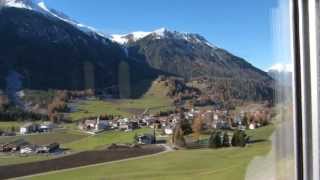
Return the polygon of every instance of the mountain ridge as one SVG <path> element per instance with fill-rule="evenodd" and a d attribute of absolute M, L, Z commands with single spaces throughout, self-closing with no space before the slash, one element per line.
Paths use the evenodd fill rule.
<path fill-rule="evenodd" d="M 16 8 L 25 9 L 32 11 L 37 12 L 50 17 L 53 17 L 66 22 L 76 27 L 82 31 L 89 34 L 89 35 L 96 36 L 100 36 L 104 38 L 109 38 L 108 36 L 102 33 L 101 33 L 96 29 L 90 26 L 85 25 L 78 22 L 70 18 L 70 17 L 59 11 L 51 8 L 48 8 L 44 1 L 42 0 L 0 0 L 0 5 L 4 7 L 12 7 Z"/>
<path fill-rule="evenodd" d="M 270 96 L 272 79 L 267 73 L 255 67 L 244 59 L 236 56 L 221 48 L 216 47 L 210 43 L 201 35 L 192 33 L 183 33 L 162 28 L 152 32 L 140 32 L 133 35 L 118 36 L 124 43 L 115 43 L 113 39 L 107 36 L 101 36 L 95 32 L 89 33 L 80 28 L 79 23 L 66 20 L 67 16 L 52 10 L 43 5 L 30 0 L 4 0 L 8 2 L 32 2 L 34 7 L 15 5 L 19 7 L 6 6 L 0 10 L 0 47 L 4 53 L 0 54 L 0 87 L 5 87 L 5 79 L 10 70 L 18 73 L 23 77 L 23 84 L 25 88 L 64 89 L 102 89 L 119 84 L 119 81 L 130 82 L 134 85 L 139 81 L 154 79 L 161 75 L 179 76 L 187 80 L 204 77 L 225 79 L 221 83 L 235 80 L 249 86 L 252 91 L 263 92 L 261 96 Z M 241 89 L 239 82 L 234 88 L 234 94 Z M 33 8 L 39 8 L 45 13 L 40 13 Z"/>
<path fill-rule="evenodd" d="M 261 76 L 265 76 L 264 79 L 271 80 L 267 73 L 260 69 L 255 67 L 244 59 L 236 56 L 232 54 L 228 51 L 224 49 L 216 47 L 210 43 L 202 36 L 198 34 L 192 33 L 182 33 L 175 31 L 170 31 L 166 29 L 161 30 L 163 31 L 155 31 L 148 34 L 143 37 L 138 38 L 134 41 L 128 41 L 124 45 L 129 49 L 129 53 L 138 59 L 142 59 L 145 58 L 145 61 L 154 68 L 159 69 L 166 71 L 166 68 L 162 68 L 161 64 L 166 63 L 165 61 L 175 62 L 171 57 L 180 55 L 181 63 L 190 61 L 194 64 L 198 65 L 205 66 L 203 65 L 216 62 L 217 67 L 222 66 L 228 69 L 233 67 L 226 67 L 231 64 L 236 65 L 241 69 L 238 73 L 247 69 L 251 69 L 257 74 Z M 162 59 L 160 64 L 153 61 L 153 59 Z M 179 76 L 184 74 L 177 73 Z M 175 73 L 169 70 L 170 73 Z M 251 77 L 247 76 L 248 80 Z M 125 38 L 129 35 L 122 37 Z M 186 71 L 189 73 L 191 71 Z M 231 75 L 235 76 L 236 74 Z M 229 76 L 231 76 L 229 72 Z"/>
<path fill-rule="evenodd" d="M 129 60 L 126 56 L 121 46 L 106 39 L 100 40 L 95 38 L 67 23 L 61 20 L 54 20 L 43 15 L 32 11 L 11 7 L 1 9 L 0 14 L 0 37 L 2 53 L 0 55 L 0 86 L 5 88 L 5 78 L 10 71 L 16 71 L 24 77 L 24 88 L 45 89 L 85 89 L 85 76 L 89 76 L 92 81 L 92 88 L 102 88 L 117 84 L 118 78 L 118 69 L 121 62 L 127 63 L 133 72 L 130 79 L 135 82 L 140 79 L 147 78 L 155 78 L 158 71 L 153 70 L 147 66 Z M 87 68 L 93 73 L 88 72 Z"/>
<path fill-rule="evenodd" d="M 111 40 L 118 43 L 123 45 L 127 45 L 129 43 L 133 43 L 149 36 L 153 36 L 156 39 L 167 38 L 165 37 L 169 36 L 172 38 L 179 39 L 183 39 L 189 41 L 193 41 L 201 43 L 204 43 L 214 48 L 218 48 L 217 47 L 213 45 L 202 36 L 200 34 L 194 33 L 182 32 L 169 30 L 168 28 L 162 27 L 151 32 L 139 31 L 132 32 L 127 34 L 112 34 L 111 36 Z"/>

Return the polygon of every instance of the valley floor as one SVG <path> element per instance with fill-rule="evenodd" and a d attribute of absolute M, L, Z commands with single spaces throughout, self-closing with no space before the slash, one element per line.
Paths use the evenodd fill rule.
<path fill-rule="evenodd" d="M 101 165 L 70 170 L 64 170 L 60 172 L 53 172 L 42 175 L 29 177 L 25 179 L 75 179 L 79 180 L 84 179 L 143 179 L 173 179 L 187 179 L 222 179 L 235 180 L 244 179 L 247 167 L 251 161 L 256 157 L 265 155 L 271 150 L 271 142 L 268 140 L 274 129 L 274 125 L 270 125 L 253 131 L 248 131 L 248 135 L 252 135 L 253 140 L 259 140 L 258 143 L 248 145 L 246 148 L 232 148 L 213 150 L 209 149 L 187 150 L 180 150 L 163 154 L 157 156 L 149 157 L 137 160 L 130 160 L 121 162 L 117 162 L 105 165 Z"/>
<path fill-rule="evenodd" d="M 21 137 L 18 136 L 14 137 L 0 137 L 0 142 L 7 142 L 15 140 L 22 138 L 26 140 L 31 143 L 40 144 L 46 144 L 54 142 L 60 142 L 64 149 L 70 150 L 69 154 L 79 152 L 85 151 L 100 150 L 113 143 L 119 143 L 117 144 L 126 143 L 133 143 L 133 138 L 136 133 L 145 133 L 153 131 L 147 128 L 143 128 L 131 132 L 113 131 L 107 131 L 100 134 L 94 136 L 81 133 L 70 129 L 60 130 L 51 133 L 30 135 Z M 17 154 L 13 154 L 9 155 L 0 153 L 0 166 L 2 166 L 32 162 L 53 159 L 57 157 L 51 155 L 50 156 L 44 155 L 31 155 L 25 156 Z"/>

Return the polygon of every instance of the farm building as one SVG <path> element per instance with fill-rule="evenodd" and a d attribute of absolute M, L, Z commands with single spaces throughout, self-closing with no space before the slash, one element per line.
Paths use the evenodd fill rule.
<path fill-rule="evenodd" d="M 55 128 L 56 126 L 54 123 L 50 122 L 45 122 L 41 124 L 40 123 L 39 130 L 41 132 L 48 132 Z"/>
<path fill-rule="evenodd" d="M 131 121 L 127 122 L 120 122 L 119 125 L 119 129 L 122 130 L 127 130 L 125 131 L 137 129 L 139 128 L 139 123 L 134 121 Z"/>
<path fill-rule="evenodd" d="M 249 128 L 251 130 L 257 129 L 256 128 L 256 124 L 254 123 L 250 123 Z"/>
<path fill-rule="evenodd" d="M 143 134 L 145 135 L 141 135 L 137 137 L 137 140 L 139 144 L 155 144 L 156 142 L 155 136 L 150 134 Z"/>
<path fill-rule="evenodd" d="M 173 134 L 174 128 L 172 127 L 166 127 L 164 130 L 165 134 L 168 135 L 172 135 Z"/>
<path fill-rule="evenodd" d="M 35 123 L 28 123 L 24 124 L 21 128 L 20 126 L 20 134 L 24 135 L 25 134 L 36 132 L 39 130 L 39 125 Z"/>
<path fill-rule="evenodd" d="M 35 145 L 27 145 L 20 148 L 20 153 L 23 154 L 28 154 L 35 153 L 37 148 L 37 146 Z"/>
<path fill-rule="evenodd" d="M 0 144 L 0 152 L 7 152 L 11 151 L 11 148 L 10 150 L 7 143 L 4 144 Z"/>
<path fill-rule="evenodd" d="M 37 148 L 36 152 L 39 153 L 52 153 L 60 149 L 60 144 L 56 143 L 51 143 L 53 144 L 50 144 L 46 146 L 42 146 L 38 148 Z"/>
<path fill-rule="evenodd" d="M 107 129 L 109 127 L 109 123 L 108 120 L 100 120 L 100 117 L 99 117 L 95 120 L 86 120 L 79 124 L 79 129 L 86 131 L 101 131 Z"/>
<path fill-rule="evenodd" d="M 0 145 L 0 152 L 5 152 L 18 151 L 23 147 L 28 145 L 30 144 L 26 141 L 22 139 L 19 139 L 12 142 L 8 143 L 7 143 Z"/>

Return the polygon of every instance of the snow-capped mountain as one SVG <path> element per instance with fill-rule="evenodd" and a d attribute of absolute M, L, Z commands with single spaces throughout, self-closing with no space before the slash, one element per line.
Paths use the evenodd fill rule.
<path fill-rule="evenodd" d="M 0 0 L 1 3 L 5 2 L 0 11 L 0 47 L 1 51 L 0 60 L 0 89 L 6 89 L 6 78 L 13 71 L 18 73 L 22 76 L 21 81 L 23 88 L 34 89 L 80 89 L 109 87 L 118 83 L 118 66 L 120 62 L 127 62 L 132 72 L 132 82 L 137 83 L 145 78 L 151 79 L 156 77 L 159 72 L 143 64 L 130 61 L 124 52 L 122 46 L 93 32 L 88 33 L 81 29 L 81 25 L 68 21 L 68 17 L 62 14 L 48 9 L 40 0 L 39 2 L 27 0 L 20 1 L 16 0 Z M 88 70 L 93 74 L 88 81 L 84 78 L 88 75 Z"/>
<path fill-rule="evenodd" d="M 33 1 L 29 0 L 2 0 L 1 3 L 2 6 L 14 7 L 19 8 L 23 8 L 31 10 L 41 11 L 41 8 L 34 3 Z"/>
<path fill-rule="evenodd" d="M 161 39 L 168 38 L 180 40 L 185 40 L 189 42 L 196 43 L 202 43 L 214 48 L 216 48 L 215 46 L 208 42 L 205 38 L 198 34 L 190 33 L 183 33 L 176 31 L 170 31 L 169 29 L 165 28 L 161 28 L 154 31 L 150 32 L 139 31 L 121 35 L 119 34 L 115 34 L 111 35 L 113 41 L 118 43 L 124 45 L 135 42 L 142 39 L 150 36 L 154 39 Z"/>
<path fill-rule="evenodd" d="M 163 28 L 150 32 L 138 32 L 122 35 L 113 35 L 113 41 L 122 44 L 127 48 L 128 56 L 137 61 L 145 63 L 154 68 L 166 72 L 187 78 L 187 79 L 192 78 L 208 76 L 239 78 L 240 73 L 242 79 L 258 79 L 262 81 L 268 82 L 272 79 L 266 73 L 254 67 L 245 60 L 230 53 L 209 43 L 205 38 L 198 34 L 190 33 L 183 33 L 169 30 L 165 28 Z"/>
<path fill-rule="evenodd" d="M 25 89 L 73 89 L 104 88 L 119 84 L 119 64 L 126 61 L 130 68 L 130 80 L 135 84 L 151 80 L 160 75 L 177 76 L 187 79 L 210 77 L 225 81 L 226 78 L 235 82 L 234 93 L 240 98 L 251 98 L 270 97 L 272 91 L 270 86 L 272 79 L 268 74 L 253 66 L 244 59 L 236 56 L 221 48 L 217 48 L 200 35 L 191 33 L 183 33 L 162 28 L 151 32 L 138 32 L 122 35 L 113 35 L 110 39 L 103 35 L 98 34 L 96 30 L 73 20 L 61 12 L 48 8 L 43 1 L 29 0 L 0 0 L 5 7 L 0 10 L 0 47 L 1 51 L 0 62 L 0 89 L 5 87 L 5 79 L 12 70 L 22 75 L 22 83 Z M 242 86 L 251 87 L 250 91 L 257 92 L 255 97 L 246 97 Z"/>
<path fill-rule="evenodd" d="M 130 41 L 136 41 L 145 37 L 149 35 L 150 33 L 151 32 L 136 31 L 138 32 L 134 32 L 129 34 L 122 35 L 118 34 L 115 34 L 111 35 L 113 41 L 123 45 L 128 43 Z"/>
<path fill-rule="evenodd" d="M 76 27 L 82 31 L 91 35 L 96 36 L 100 36 L 104 38 L 109 38 L 109 37 L 95 29 L 95 28 L 82 24 L 72 19 L 63 13 L 57 10 L 49 8 L 47 6 L 43 0 L 0 0 L 1 1 L 0 5 L 7 7 L 21 8 L 26 9 L 40 13 L 52 18 L 56 18 L 63 21 L 68 23 Z"/>

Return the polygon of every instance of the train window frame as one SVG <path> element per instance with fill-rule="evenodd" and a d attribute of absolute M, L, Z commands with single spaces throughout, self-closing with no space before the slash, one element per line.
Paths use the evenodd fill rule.
<path fill-rule="evenodd" d="M 319 56 L 320 52 L 318 48 L 319 38 L 318 25 L 319 9 L 319 0 L 292 0 L 290 5 L 291 11 L 291 16 L 293 44 L 292 43 L 294 62 L 294 83 L 294 103 L 295 109 L 294 113 L 295 127 L 295 147 L 297 164 L 296 162 L 296 173 L 297 179 L 305 180 L 320 179 L 319 168 L 319 126 L 319 90 L 318 84 L 319 80 Z"/>

